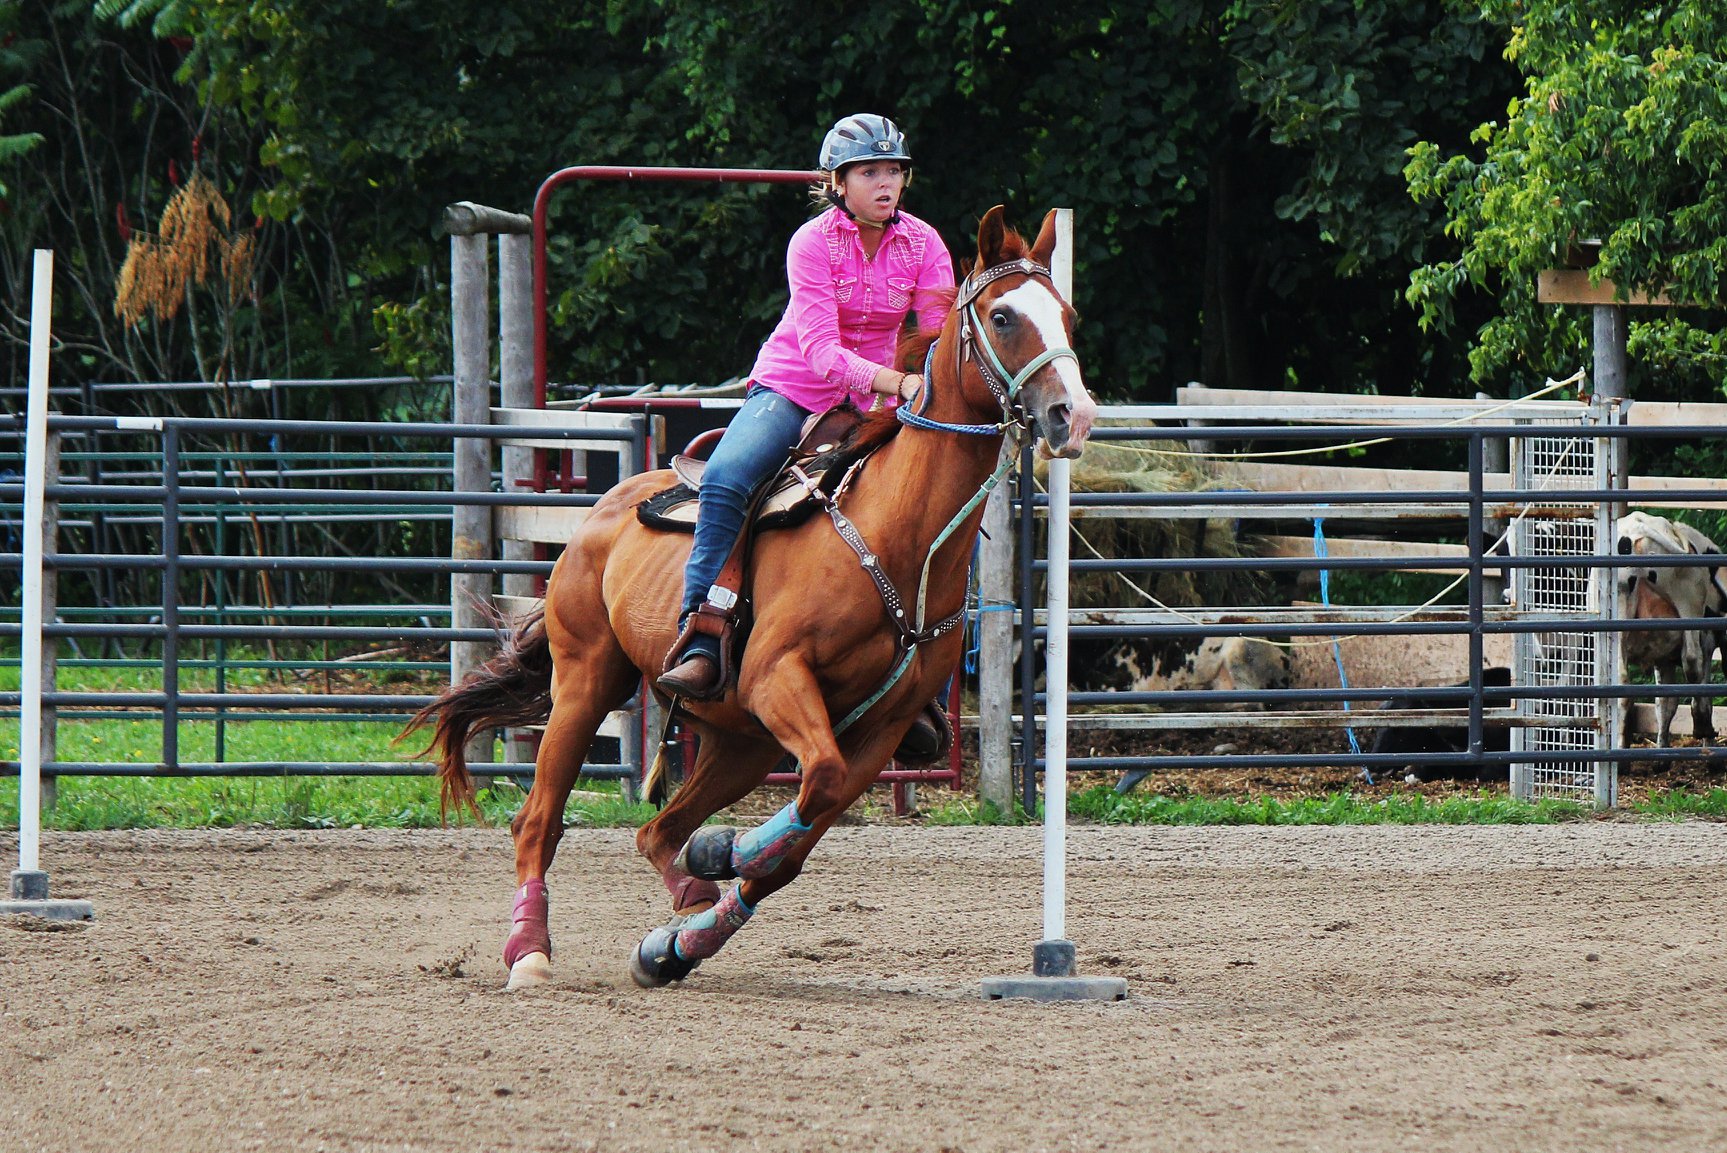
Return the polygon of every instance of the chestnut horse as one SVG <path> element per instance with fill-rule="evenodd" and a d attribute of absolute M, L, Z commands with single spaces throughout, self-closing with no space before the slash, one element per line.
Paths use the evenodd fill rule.
<path fill-rule="evenodd" d="M 720 700 L 680 705 L 701 738 L 695 766 L 667 806 L 638 832 L 637 846 L 672 892 L 674 917 L 641 941 L 629 960 L 633 978 L 646 987 L 682 979 L 740 928 L 763 899 L 792 881 L 825 831 L 877 778 L 916 716 L 946 680 L 959 657 L 967 577 L 985 495 L 1007 466 L 1002 437 L 1035 432 L 1048 455 L 1078 456 L 1096 413 L 1070 346 L 1074 312 L 1055 290 L 1047 268 L 1056 243 L 1053 211 L 1030 246 L 1005 227 L 999 205 L 979 222 L 977 262 L 959 288 L 938 338 L 912 338 L 901 361 L 925 366 L 926 387 L 910 405 L 868 416 L 849 438 L 875 453 L 828 514 L 757 538 L 749 587 L 754 623 L 733 685 Z M 673 638 L 690 536 L 647 529 L 637 519 L 637 506 L 676 481 L 663 470 L 626 479 L 597 503 L 553 569 L 543 611 L 516 628 L 498 656 L 414 717 L 407 732 L 433 720 L 445 802 L 472 804 L 474 786 L 461 753 L 471 735 L 502 725 L 545 722 L 532 790 L 512 823 L 518 871 L 513 926 L 504 951 L 511 989 L 537 984 L 551 976 L 545 877 L 562 833 L 565 805 L 599 724 L 657 674 Z M 744 832 L 703 823 L 756 788 L 783 754 L 795 755 L 803 776 L 796 800 L 763 825 Z M 716 880 L 742 879 L 722 892 Z"/>

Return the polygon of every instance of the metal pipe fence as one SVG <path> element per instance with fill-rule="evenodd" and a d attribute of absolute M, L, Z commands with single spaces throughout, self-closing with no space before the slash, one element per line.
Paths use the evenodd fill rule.
<path fill-rule="evenodd" d="M 383 579 L 435 593 L 463 574 L 492 588 L 505 576 L 544 579 L 550 560 L 449 555 L 448 523 L 454 509 L 535 508 L 578 516 L 599 498 L 593 493 L 508 491 L 495 469 L 472 492 L 451 488 L 450 452 L 393 453 L 380 464 L 366 453 L 292 448 L 295 437 L 333 444 L 345 438 L 400 443 L 407 438 L 509 442 L 525 434 L 509 425 L 56 416 L 49 421 L 50 441 L 122 435 L 131 443 L 116 452 L 49 453 L 58 462 L 46 487 L 49 526 L 43 564 L 56 587 L 72 575 L 87 579 L 86 595 L 108 574 L 121 574 L 151 594 L 135 603 L 88 603 L 101 597 L 60 596 L 41 628 L 48 645 L 42 702 L 54 720 L 121 719 L 161 723 L 159 756 L 143 764 L 44 757 L 44 776 L 421 775 L 433 769 L 425 762 L 236 762 L 223 756 L 227 728 L 250 721 L 318 719 L 397 724 L 433 699 L 431 692 L 319 691 L 318 679 L 359 672 L 392 678 L 451 668 L 435 655 L 449 645 L 489 646 L 497 637 L 494 628 L 453 626 L 451 603 L 420 597 L 279 604 L 238 599 L 233 581 L 250 580 L 264 591 L 273 576 L 342 577 L 350 591 L 375 590 Z M 370 556 L 329 555 L 254 531 L 258 522 L 286 511 L 320 528 L 351 512 L 398 526 L 389 551 Z M 647 421 L 620 417 L 608 429 L 535 423 L 534 441 L 616 453 L 624 461 L 646 458 Z M 69 690 L 56 684 L 61 669 L 130 669 L 160 683 L 132 690 Z M 639 744 L 625 738 L 616 762 L 588 765 L 587 776 L 632 779 L 640 773 Z M 215 726 L 215 761 L 183 757 L 180 746 L 182 724 Z M 0 534 L 16 521 L 23 485 L 0 482 Z M 310 682 L 293 692 L 232 683 L 240 673 Z M 487 775 L 532 776 L 532 762 L 509 761 L 483 766 Z M 97 526 L 123 522 L 130 531 L 125 540 L 102 536 L 107 549 L 93 550 Z M 20 635 L 23 625 L 15 608 L 0 618 L 0 643 Z M 0 551 L 0 580 L 20 570 L 23 553 Z M 0 713 L 18 714 L 21 693 L 0 691 Z M 245 467 L 280 461 L 317 462 L 315 469 Z M 218 436 L 267 448 L 202 447 Z M 239 461 L 247 483 L 223 484 Z M 0 451 L 0 470 L 19 456 Z M 17 772 L 18 761 L 3 761 L 0 771 Z"/>
<path fill-rule="evenodd" d="M 70 444 L 123 435 L 130 442 L 112 452 L 68 451 L 46 495 L 65 540 L 46 549 L 45 566 L 86 595 L 113 574 L 151 585 L 150 603 L 84 603 L 66 595 L 43 631 L 57 646 L 56 668 L 161 671 L 160 690 L 84 693 L 51 686 L 43 701 L 63 721 L 122 716 L 163 723 L 161 757 L 145 765 L 48 759 L 47 775 L 190 775 L 282 773 L 374 775 L 427 773 L 423 762 L 227 762 L 188 759 L 180 751 L 180 726 L 310 718 L 397 723 L 431 694 L 276 692 L 240 688 L 237 674 L 314 678 L 345 672 L 419 675 L 448 666 L 434 655 L 451 643 L 489 644 L 493 629 L 457 626 L 435 594 L 461 573 L 493 589 L 505 578 L 544 579 L 551 562 L 501 554 L 451 558 L 447 528 L 454 508 L 585 510 L 597 494 L 526 490 L 492 469 L 486 492 L 448 489 L 451 453 L 436 448 L 390 450 L 389 458 L 328 447 L 345 438 L 561 442 L 648 462 L 646 418 L 621 429 L 465 424 L 54 417 L 51 433 Z M 1288 412 L 1226 425 L 1151 424 L 1186 417 L 1177 406 L 1148 423 L 1098 429 L 1097 443 L 1299 446 L 1375 437 L 1451 453 L 1457 484 L 1438 488 L 1422 473 L 1410 487 L 1350 485 L 1347 470 L 1327 470 L 1312 486 L 1173 492 L 1075 492 L 1070 500 L 1077 528 L 1109 519 L 1224 519 L 1257 526 L 1388 526 L 1415 543 L 1394 555 L 1074 557 L 1068 569 L 1076 577 L 1250 572 L 1274 581 L 1321 573 L 1367 580 L 1418 570 L 1462 575 L 1461 595 L 1448 604 L 1071 609 L 1068 634 L 1077 642 L 1260 638 L 1286 643 L 1339 637 L 1462 640 L 1469 652 L 1467 684 L 1421 687 L 1424 707 L 1395 707 L 1412 686 L 1356 683 L 1330 687 L 1071 691 L 1072 726 L 1168 731 L 1216 726 L 1352 729 L 1450 724 L 1468 731 L 1462 752 L 1077 756 L 1070 767 L 1142 774 L 1175 768 L 1349 766 L 1371 773 L 1398 766 L 1600 766 L 1711 757 L 1709 748 L 1628 748 L 1622 717 L 1625 701 L 1707 694 L 1708 684 L 1622 685 L 1598 663 L 1587 682 L 1484 684 L 1482 648 L 1489 638 L 1541 639 L 1561 632 L 1605 653 L 1626 631 L 1703 631 L 1719 623 L 1707 617 L 1631 622 L 1614 617 L 1613 573 L 1628 567 L 1665 571 L 1696 566 L 1688 557 L 1622 556 L 1604 546 L 1554 555 L 1516 550 L 1486 551 L 1493 522 L 1593 523 L 1631 501 L 1727 509 L 1727 489 L 1708 478 L 1666 478 L 1656 494 L 1621 475 L 1576 477 L 1559 489 L 1540 479 L 1494 480 L 1485 465 L 1491 443 L 1557 438 L 1593 446 L 1635 440 L 1718 442 L 1722 426 L 1634 427 L 1590 417 L 1576 405 L 1567 424 L 1506 419 L 1451 428 L 1418 423 L 1288 425 Z M 1039 555 L 1039 526 L 1046 511 L 1029 454 L 1021 461 L 1014 560 L 1019 651 L 1019 699 L 1004 711 L 1018 732 L 1015 767 L 1021 799 L 1033 804 L 1043 695 L 1036 685 L 1036 651 L 1050 625 L 1034 604 L 1048 565 Z M 310 551 L 262 552 L 256 522 L 293 516 L 293 531 L 354 516 L 402 526 L 415 555 L 310 555 Z M 270 576 L 406 582 L 421 593 L 382 601 L 266 603 L 238 596 L 232 581 Z M 1514 588 L 1574 572 L 1594 591 L 1582 609 L 1546 610 L 1513 593 L 1508 604 L 1488 598 L 1490 573 Z M 1485 749 L 1483 735 L 1491 728 L 1586 732 L 1590 747 Z M 590 775 L 628 777 L 639 771 L 639 753 L 621 754 L 617 764 L 590 767 Z M 130 548 L 94 548 L 102 524 L 131 532 Z M 0 521 L 0 581 L 22 564 Z M 1582 700 L 1595 711 L 1556 720 L 1541 709 Z M 514 759 L 475 771 L 526 777 L 533 765 Z M 0 514 L 18 506 L 23 485 L 0 481 Z M 20 633 L 16 612 L 0 609 L 0 643 Z M 209 449 L 219 435 L 269 447 Z M 1205 710 L 1242 704 L 1266 711 L 1222 715 Z M 19 693 L 0 691 L 0 711 L 17 711 Z M 301 449 L 294 438 L 315 438 L 324 448 Z M 226 483 L 238 462 L 248 483 Z M 393 658 L 366 652 L 389 645 Z"/>
<path fill-rule="evenodd" d="M 1154 747 L 1159 733 L 1210 727 L 1397 728 L 1451 725 L 1467 733 L 1462 752 L 1367 753 L 1353 746 L 1317 755 L 1238 750 L 1211 756 L 1156 752 L 1069 758 L 1071 769 L 1126 771 L 1126 784 L 1163 769 L 1353 767 L 1368 775 L 1389 768 L 1511 767 L 1514 791 L 1556 795 L 1613 803 L 1618 763 L 1713 759 L 1711 748 L 1631 749 L 1625 736 L 1624 703 L 1633 698 L 1693 697 L 1713 691 L 1701 683 L 1623 685 L 1617 639 L 1626 632 L 1711 631 L 1720 627 L 1719 618 L 1617 619 L 1617 572 L 1693 568 L 1708 562 L 1696 556 L 1620 556 L 1607 529 L 1630 501 L 1672 508 L 1727 507 L 1727 487 L 1711 478 L 1663 478 L 1656 484 L 1590 467 L 1556 484 L 1529 446 L 1560 438 L 1578 458 L 1606 460 L 1605 445 L 1642 439 L 1717 441 L 1727 429 L 1714 425 L 1628 427 L 1619 411 L 1575 404 L 1557 415 L 1550 404 L 1537 417 L 1482 419 L 1461 427 L 1411 423 L 1409 409 L 1385 408 L 1381 423 L 1346 423 L 1329 414 L 1236 410 L 1231 424 L 1189 425 L 1181 406 L 1131 409 L 1130 425 L 1095 429 L 1093 442 L 1135 445 L 1160 440 L 1185 453 L 1198 441 L 1223 474 L 1210 489 L 1156 492 L 1074 492 L 1070 498 L 1074 532 L 1110 520 L 1226 520 L 1268 531 L 1318 532 L 1320 522 L 1346 534 L 1393 529 L 1418 541 L 1463 540 L 1424 554 L 1420 542 L 1389 555 L 1295 555 L 1075 557 L 1067 572 L 1119 578 L 1250 573 L 1263 578 L 1350 574 L 1363 581 L 1412 570 L 1446 574 L 1462 581 L 1451 604 L 1373 606 L 1331 602 L 1312 608 L 1241 604 L 1137 608 L 1069 608 L 1065 632 L 1074 642 L 1139 642 L 1173 651 L 1215 638 L 1251 638 L 1281 645 L 1330 638 L 1428 638 L 1465 644 L 1467 680 L 1451 687 L 1348 683 L 1336 687 L 1182 688 L 1067 692 L 1070 706 L 1109 711 L 1069 714 L 1069 728 L 1136 730 Z M 1014 762 L 1020 800 L 1030 810 L 1044 762 L 1035 753 L 1046 695 L 1038 686 L 1035 651 L 1050 631 L 1037 594 L 1049 566 L 1039 553 L 1050 499 L 1035 490 L 1029 450 L 1021 461 L 1016 510 L 1019 738 Z M 1410 473 L 1411 488 L 1362 468 L 1363 483 L 1347 488 L 1351 468 L 1289 469 L 1285 488 L 1259 474 L 1255 485 L 1228 483 L 1236 446 L 1248 457 L 1280 456 L 1292 445 L 1335 445 L 1367 438 L 1435 453 L 1452 441 L 1453 487 L 1432 487 L 1431 473 Z M 1529 544 L 1527 525 L 1589 526 L 1588 546 L 1554 554 Z M 1510 687 L 1484 684 L 1484 642 L 1512 637 L 1516 654 Z M 1542 645 L 1559 636 L 1585 652 L 1580 668 L 1540 668 Z M 1513 483 L 1490 482 L 1484 462 L 1495 439 L 1510 443 Z M 1556 608 L 1541 603 L 1541 588 L 1557 574 L 1576 582 L 1580 599 Z M 1484 749 L 1484 731 L 1495 726 L 1511 730 L 1510 749 Z M 1509 585 L 1504 603 L 1488 603 L 1488 572 Z M 1491 555 L 1493 523 L 1512 526 Z M 1578 737 L 1552 745 L 1538 738 L 1551 732 Z M 1553 787 L 1555 769 L 1576 774 Z M 1208 712 L 1229 705 L 1263 712 Z M 1369 398 L 1338 398 L 1360 410 Z M 1414 689 L 1423 707 L 1407 707 Z"/>

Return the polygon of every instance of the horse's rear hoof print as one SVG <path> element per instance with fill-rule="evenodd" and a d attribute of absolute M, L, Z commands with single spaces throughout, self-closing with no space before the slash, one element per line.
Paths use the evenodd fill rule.
<path fill-rule="evenodd" d="M 657 988 L 685 978 L 699 965 L 700 961 L 685 961 L 676 954 L 675 947 L 677 929 L 669 924 L 652 930 L 630 955 L 630 974 L 635 983 L 642 988 Z"/>
<path fill-rule="evenodd" d="M 704 826 L 693 833 L 678 854 L 674 866 L 691 877 L 715 881 L 734 879 L 738 876 L 733 863 L 733 851 L 738 829 L 727 826 Z"/>

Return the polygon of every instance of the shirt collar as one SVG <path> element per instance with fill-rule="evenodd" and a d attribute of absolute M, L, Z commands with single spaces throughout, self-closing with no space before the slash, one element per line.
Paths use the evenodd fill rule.
<path fill-rule="evenodd" d="M 837 227 L 843 231 L 847 231 L 855 235 L 861 233 L 861 228 L 842 206 L 835 205 L 832 209 Z M 903 221 L 903 210 L 897 209 L 895 215 L 887 224 L 883 231 L 884 242 L 897 234 Z"/>

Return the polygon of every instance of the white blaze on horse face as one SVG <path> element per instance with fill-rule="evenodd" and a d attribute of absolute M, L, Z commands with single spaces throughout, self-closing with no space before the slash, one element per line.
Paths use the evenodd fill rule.
<path fill-rule="evenodd" d="M 1039 281 L 1031 280 L 1004 293 L 992 302 L 991 308 L 1010 308 L 1030 323 L 1040 336 L 1045 349 L 1068 347 L 1068 337 L 1064 323 L 1062 303 L 1053 291 Z M 1084 384 L 1077 361 L 1070 357 L 1060 357 L 1048 366 L 1055 371 L 1065 390 L 1070 413 L 1072 439 L 1083 443 L 1095 416 L 1096 406 Z"/>

